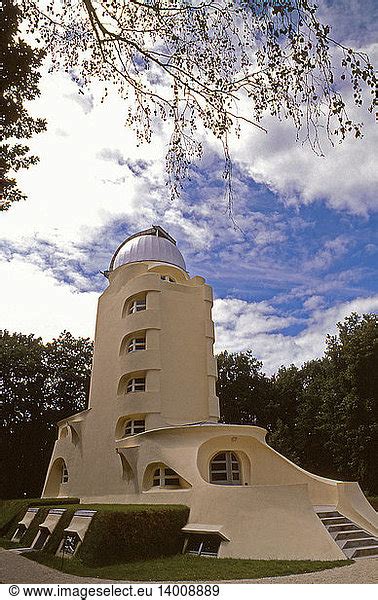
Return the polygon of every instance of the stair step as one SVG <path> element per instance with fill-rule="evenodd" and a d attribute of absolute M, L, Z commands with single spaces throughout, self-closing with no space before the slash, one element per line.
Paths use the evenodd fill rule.
<path fill-rule="evenodd" d="M 357 548 L 362 547 L 364 548 L 372 546 L 378 548 L 378 540 L 375 538 L 370 537 L 372 538 L 365 538 L 359 539 L 347 540 L 343 546 L 343 549 L 352 548 Z"/>
<path fill-rule="evenodd" d="M 352 530 L 356 531 L 360 531 L 360 527 L 350 523 L 346 523 L 348 524 L 332 525 L 327 528 L 330 534 L 331 533 L 346 531 L 350 531 Z"/>
<path fill-rule="evenodd" d="M 326 527 L 330 525 L 338 525 L 351 523 L 351 521 L 345 517 L 341 516 L 338 517 L 324 518 L 323 517 L 322 522 Z"/>
<path fill-rule="evenodd" d="M 353 529 L 345 531 L 339 532 L 338 532 L 335 538 L 334 537 L 335 541 L 347 540 L 348 539 L 367 538 L 371 538 L 371 534 L 368 533 L 363 530 L 351 530 Z"/>
<path fill-rule="evenodd" d="M 368 557 L 378 557 L 378 545 L 374 546 L 371 546 L 356 548 L 351 556 L 351 558 Z"/>
<path fill-rule="evenodd" d="M 338 517 L 342 517 L 342 516 L 339 512 L 335 511 L 324 511 L 320 512 L 317 512 L 318 517 L 322 519 L 327 518 Z"/>

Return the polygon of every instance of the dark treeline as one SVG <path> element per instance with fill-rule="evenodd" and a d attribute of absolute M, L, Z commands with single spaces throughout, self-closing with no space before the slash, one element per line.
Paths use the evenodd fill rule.
<path fill-rule="evenodd" d="M 218 357 L 219 374 L 218 387 L 223 422 L 259 425 L 268 429 L 268 443 L 284 455 L 306 469 L 323 476 L 347 480 L 359 481 L 365 493 L 378 494 L 378 317 L 374 314 L 359 315 L 353 314 L 337 325 L 339 333 L 335 336 L 327 336 L 324 358 L 309 361 L 300 368 L 293 365 L 280 368 L 276 374 L 269 378 L 262 371 L 262 364 L 253 355 L 251 351 L 232 354 L 223 351 Z"/>
<path fill-rule="evenodd" d="M 358 480 L 367 494 L 378 494 L 378 316 L 372 314 L 362 315 L 353 314 L 338 325 L 338 335 L 327 337 L 325 357 L 307 362 L 300 368 L 293 366 L 281 367 L 275 375 L 268 377 L 263 373 L 263 366 L 250 351 L 231 354 L 225 351 L 218 356 L 218 392 L 223 422 L 258 425 L 267 428 L 269 444 L 302 467 L 321 475 L 347 480 Z M 35 497 L 40 494 L 56 434 L 56 422 L 87 407 L 93 344 L 89 339 L 75 338 L 66 331 L 47 345 L 34 336 L 0 331 L 1 458 L 0 498 Z"/>
<path fill-rule="evenodd" d="M 29 335 L 0 331 L 0 405 L 1 409 L 0 430 L 0 498 L 37 497 L 41 494 L 43 484 L 56 435 L 56 422 L 87 407 L 93 344 L 89 339 L 75 338 L 68 332 L 64 332 L 56 339 L 46 344 L 39 338 Z"/>

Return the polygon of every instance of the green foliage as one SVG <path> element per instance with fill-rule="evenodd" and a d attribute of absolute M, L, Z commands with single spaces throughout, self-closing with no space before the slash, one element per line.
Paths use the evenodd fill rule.
<path fill-rule="evenodd" d="M 228 423 L 254 424 L 265 425 L 265 414 L 266 398 L 269 393 L 270 381 L 261 371 L 262 363 L 255 358 L 251 351 L 235 353 L 224 351 L 217 356 L 218 369 L 217 393 L 220 401 L 220 409 L 223 422 Z"/>
<path fill-rule="evenodd" d="M 130 511 L 117 512 L 101 511 L 95 514 L 84 540 L 78 551 L 77 557 L 85 564 L 91 566 L 108 564 L 177 554 L 182 550 L 183 536 L 181 529 L 186 523 L 189 515 L 189 508 L 182 506 L 165 506 L 165 507 L 153 510 L 145 507 L 141 508 L 137 507 Z"/>
<path fill-rule="evenodd" d="M 2 458 L 2 475 L 0 487 L 0 498 L 11 498 L 29 496 L 36 496 L 40 494 L 56 435 L 56 422 L 85 408 L 89 391 L 90 373 L 93 348 L 92 342 L 85 338 L 74 338 L 70 333 L 65 331 L 56 339 L 46 344 L 34 336 L 15 333 L 11 334 L 6 330 L 0 332 L 0 393 L 2 404 L 2 420 L 0 426 L 0 454 Z"/>
<path fill-rule="evenodd" d="M 14 542 L 10 540 L 7 538 L 0 537 L 0 547 L 6 549 L 11 549 L 21 547 L 19 543 L 18 542 Z"/>
<path fill-rule="evenodd" d="M 14 201 L 18 201 L 26 197 L 18 188 L 15 178 L 9 174 L 37 163 L 38 157 L 28 154 L 29 150 L 28 146 L 17 141 L 28 139 L 34 135 L 46 129 L 46 121 L 39 118 L 34 118 L 29 115 L 24 103 L 33 99 L 40 95 L 38 84 L 40 77 L 39 69 L 44 55 L 43 51 L 31 47 L 19 37 L 19 25 L 22 18 L 21 11 L 14 0 L 3 0 L 0 9 L 1 23 L 0 34 L 0 51 L 2 58 L 1 98 L 0 102 L 2 117 L 2 141 L 7 142 L 0 145 L 0 211 L 7 210 Z"/>
<path fill-rule="evenodd" d="M 182 527 L 187 523 L 189 510 L 186 506 L 178 505 L 115 505 L 79 504 L 76 498 L 70 499 L 47 499 L 3 501 L 0 505 L 3 525 L 1 531 L 6 533 L 5 542 L 12 537 L 20 520 L 29 506 L 37 507 L 41 506 L 20 542 L 22 546 L 29 547 L 38 533 L 39 525 L 46 517 L 50 508 L 60 506 L 66 509 L 48 540 L 43 550 L 43 555 L 55 555 L 63 536 L 64 530 L 70 523 L 76 510 L 81 509 L 97 510 L 77 556 L 84 564 L 91 566 L 177 554 L 181 551 L 183 543 Z"/>
<path fill-rule="evenodd" d="M 229 559 L 207 558 L 184 555 L 172 557 L 114 564 L 110 565 L 91 567 L 74 558 L 64 562 L 64 572 L 85 577 L 123 581 L 213 581 L 263 578 L 319 571 L 353 564 L 351 560 L 333 561 L 294 561 Z M 62 562 L 60 558 L 42 553 L 30 553 L 24 556 L 30 559 L 58 570 L 62 568 Z"/>

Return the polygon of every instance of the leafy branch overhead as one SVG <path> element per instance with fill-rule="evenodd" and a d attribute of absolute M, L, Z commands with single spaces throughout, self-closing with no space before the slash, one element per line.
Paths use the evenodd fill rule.
<path fill-rule="evenodd" d="M 25 194 L 19 190 L 13 174 L 22 168 L 27 168 L 38 161 L 38 157 L 29 154 L 29 148 L 23 141 L 46 129 L 46 123 L 43 119 L 31 117 L 25 107 L 25 102 L 32 100 L 39 95 L 38 83 L 40 78 L 39 70 L 44 54 L 43 50 L 32 48 L 18 36 L 19 32 L 19 25 L 22 19 L 21 12 L 13 0 L 3 0 L 0 10 L 1 24 L 0 49 L 3 64 L 1 82 L 1 137 L 3 142 L 0 146 L 0 211 L 9 209 L 11 203 L 25 198 Z"/>
<path fill-rule="evenodd" d="M 30 18 L 31 30 L 37 32 L 50 55 L 53 68 L 61 68 L 74 73 L 84 87 L 94 80 L 115 84 L 123 97 L 129 98 L 127 123 L 136 130 L 139 142 L 151 140 L 154 124 L 159 120 L 172 122 L 172 132 L 167 157 L 168 172 L 173 192 L 177 193 L 192 161 L 203 153 L 198 129 L 202 126 L 222 141 L 226 160 L 225 178 L 231 178 L 228 136 L 233 131 L 240 132 L 240 123 L 245 122 L 263 129 L 263 117 L 267 114 L 290 119 L 316 152 L 321 153 L 319 131 L 323 127 L 331 141 L 334 136 L 342 140 L 348 132 L 361 137 L 361 124 L 354 122 L 348 117 L 344 92 L 346 85 L 345 79 L 349 79 L 357 106 L 362 103 L 363 85 L 374 91 L 374 72 L 366 54 L 347 48 L 332 38 L 330 27 L 318 20 L 316 4 L 308 0 L 58 0 L 48 0 L 44 11 L 39 0 L 21 0 L 25 13 Z"/>

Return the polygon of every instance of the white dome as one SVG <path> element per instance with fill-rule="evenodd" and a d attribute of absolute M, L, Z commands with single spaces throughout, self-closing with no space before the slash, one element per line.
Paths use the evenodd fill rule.
<path fill-rule="evenodd" d="M 148 261 L 148 260 L 166 263 L 174 265 L 186 270 L 185 262 L 173 239 L 160 227 L 153 226 L 152 228 L 130 237 L 117 249 L 111 261 L 109 270 L 113 270 L 122 265 L 135 262 Z"/>

